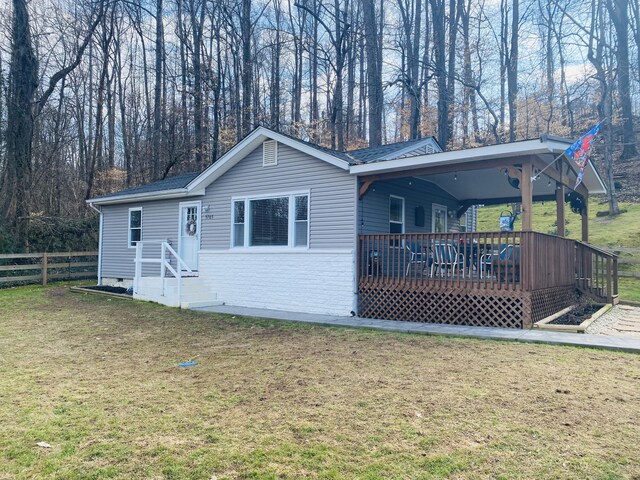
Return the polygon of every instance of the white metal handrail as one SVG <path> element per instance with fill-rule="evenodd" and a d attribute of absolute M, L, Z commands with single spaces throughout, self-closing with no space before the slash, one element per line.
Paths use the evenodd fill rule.
<path fill-rule="evenodd" d="M 177 289 L 178 303 L 180 306 L 181 300 L 182 273 L 184 269 L 189 274 L 193 274 L 193 271 L 171 246 L 165 239 L 164 241 L 140 241 L 136 243 L 134 283 L 133 287 L 134 293 L 138 293 L 139 282 L 142 275 L 142 265 L 145 263 L 156 264 L 160 264 L 160 274 L 162 285 L 162 291 L 161 295 L 165 297 L 167 270 L 177 279 Z M 142 254 L 145 243 L 152 244 L 160 244 L 160 258 L 143 258 Z M 175 258 L 176 262 L 176 269 L 171 264 L 171 257 Z"/>

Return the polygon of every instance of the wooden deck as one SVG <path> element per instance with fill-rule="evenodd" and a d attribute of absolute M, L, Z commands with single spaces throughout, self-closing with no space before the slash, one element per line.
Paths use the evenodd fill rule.
<path fill-rule="evenodd" d="M 438 234 L 364 235 L 359 236 L 358 259 L 359 314 L 363 317 L 437 323 L 523 328 L 576 302 L 579 291 L 599 301 L 613 302 L 617 294 L 617 259 L 614 255 L 573 240 L 535 232 L 470 232 Z"/>

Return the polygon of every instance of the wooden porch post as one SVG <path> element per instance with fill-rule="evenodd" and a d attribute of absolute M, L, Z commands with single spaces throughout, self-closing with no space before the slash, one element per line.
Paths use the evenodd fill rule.
<path fill-rule="evenodd" d="M 557 235 L 561 237 L 565 237 L 566 233 L 565 228 L 565 218 L 564 185 L 558 182 L 556 185 L 556 196 L 557 218 Z"/>
<path fill-rule="evenodd" d="M 533 201 L 532 188 L 533 188 L 531 179 L 532 175 L 532 163 L 530 157 L 522 163 L 522 176 L 520 185 L 521 189 L 522 207 L 522 231 L 532 231 L 532 205 Z"/>
<path fill-rule="evenodd" d="M 582 240 L 584 243 L 588 243 L 589 237 L 588 213 L 588 197 L 585 193 L 584 197 L 584 208 L 583 212 L 581 216 L 582 222 Z"/>
<path fill-rule="evenodd" d="M 561 159 L 556 165 L 558 172 L 559 176 L 559 180 L 556 184 L 556 196 L 557 218 L 557 235 L 561 237 L 566 237 L 565 220 L 565 202 L 564 198 L 565 190 L 562 177 L 563 175 L 563 162 Z"/>

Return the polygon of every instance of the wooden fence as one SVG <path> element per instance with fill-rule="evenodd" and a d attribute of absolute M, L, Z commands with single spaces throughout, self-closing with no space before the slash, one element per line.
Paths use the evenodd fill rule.
<path fill-rule="evenodd" d="M 97 278 L 98 252 L 65 252 L 63 253 L 40 253 L 18 254 L 0 254 L 0 287 L 21 284 L 40 283 L 45 286 L 50 280 L 67 280 Z"/>
<path fill-rule="evenodd" d="M 627 266 L 631 265 L 633 267 L 624 268 L 618 271 L 618 277 L 628 277 L 640 279 L 640 259 L 638 256 L 632 257 L 636 254 L 640 254 L 640 248 L 620 247 L 607 247 L 608 249 L 621 254 L 632 254 L 631 258 L 625 255 L 621 255 L 618 257 L 618 261 L 621 266 Z"/>

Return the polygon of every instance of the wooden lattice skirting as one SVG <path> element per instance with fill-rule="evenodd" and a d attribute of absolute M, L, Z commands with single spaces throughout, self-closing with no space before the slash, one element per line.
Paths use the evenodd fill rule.
<path fill-rule="evenodd" d="M 359 316 L 367 318 L 475 326 L 484 326 L 514 328 L 530 328 L 532 324 L 565 308 L 576 303 L 576 289 L 571 286 L 553 288 L 528 292 L 513 290 L 499 290 L 495 291 L 460 289 L 431 289 L 424 287 L 388 284 L 360 285 L 359 294 Z"/>
<path fill-rule="evenodd" d="M 576 303 L 576 288 L 573 286 L 568 286 L 564 287 L 560 287 L 538 290 L 531 292 L 531 312 L 532 322 L 535 323 Z"/>
<path fill-rule="evenodd" d="M 485 326 L 515 328 L 521 328 L 530 324 L 527 320 L 530 314 L 531 303 L 529 297 L 525 292 L 508 290 L 492 291 L 461 289 L 434 289 L 388 284 L 361 285 L 359 292 L 359 316 L 368 318 L 476 326 Z"/>

